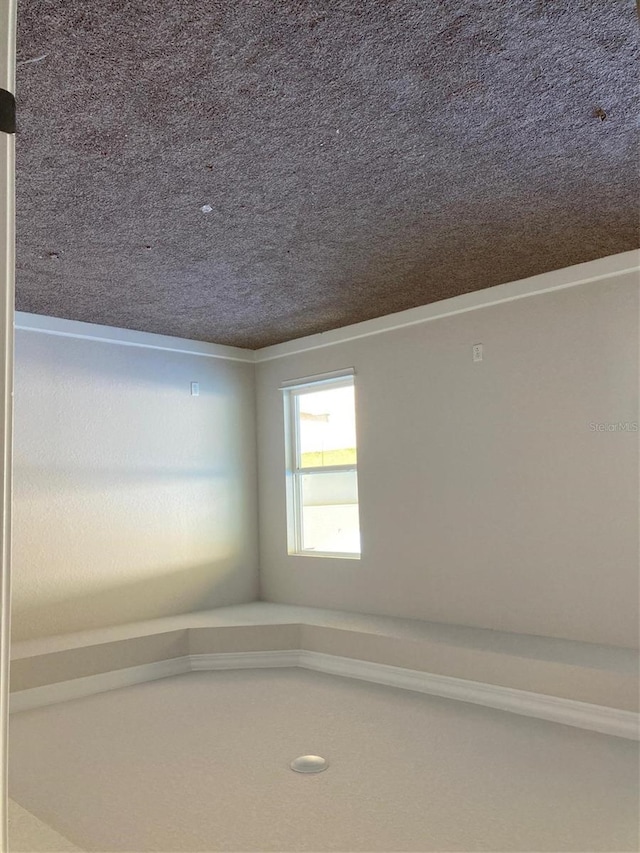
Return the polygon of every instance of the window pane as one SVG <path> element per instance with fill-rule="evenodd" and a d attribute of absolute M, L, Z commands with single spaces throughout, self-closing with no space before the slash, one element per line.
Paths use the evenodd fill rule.
<path fill-rule="evenodd" d="M 299 467 L 310 467 L 355 464 L 357 460 L 355 420 L 354 386 L 331 388 L 319 391 L 298 394 L 299 457 L 298 462 Z"/>
<path fill-rule="evenodd" d="M 302 512 L 302 546 L 304 551 L 311 551 L 356 554 L 360 554 L 360 541 L 357 484 L 357 476 L 355 471 L 348 472 L 305 474 L 300 476 Z"/>

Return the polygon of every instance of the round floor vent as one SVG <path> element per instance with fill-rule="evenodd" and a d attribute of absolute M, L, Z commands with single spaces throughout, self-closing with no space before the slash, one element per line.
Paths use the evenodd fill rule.
<path fill-rule="evenodd" d="M 317 773 L 325 770 L 328 766 L 328 762 L 320 756 L 314 755 L 304 755 L 295 759 L 290 766 L 295 772 L 304 773 Z"/>

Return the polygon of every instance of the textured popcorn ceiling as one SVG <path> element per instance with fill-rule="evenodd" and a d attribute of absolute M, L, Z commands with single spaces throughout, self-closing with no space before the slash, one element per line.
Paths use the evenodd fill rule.
<path fill-rule="evenodd" d="M 638 238 L 638 36 L 634 1 L 562 3 L 551 0 L 309 2 L 285 0 L 102 0 L 20 0 L 18 45 L 17 306 L 19 310 L 256 348 L 633 248 Z"/>

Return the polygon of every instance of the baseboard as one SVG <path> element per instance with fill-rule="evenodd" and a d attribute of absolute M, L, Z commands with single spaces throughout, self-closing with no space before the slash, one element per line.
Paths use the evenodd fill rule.
<path fill-rule="evenodd" d="M 636 740 L 640 739 L 640 715 L 633 712 L 511 688 L 354 659 L 303 650 L 299 652 L 299 666 L 309 669 L 462 701 L 603 733 Z"/>
<path fill-rule="evenodd" d="M 279 651 L 198 654 L 190 656 L 192 669 L 200 671 L 245 668 L 300 667 L 308 669 L 467 702 L 607 734 L 636 740 L 640 739 L 640 715 L 628 711 L 448 676 L 439 675 L 361 660 L 305 650 Z"/>
<path fill-rule="evenodd" d="M 10 695 L 10 713 L 15 713 L 58 703 L 166 677 L 185 673 L 191 670 L 189 658 L 186 656 L 154 662 L 50 684 L 15 692 Z"/>
<path fill-rule="evenodd" d="M 269 651 L 263 651 L 190 654 L 189 659 L 192 671 L 205 671 L 235 669 L 290 667 L 299 666 L 301 650 L 273 650 Z"/>
<path fill-rule="evenodd" d="M 461 701 L 633 740 L 640 740 L 640 717 L 637 713 L 511 688 L 306 650 L 276 650 L 268 651 L 197 654 L 128 668 L 16 692 L 11 695 L 10 706 L 12 713 L 40 707 L 161 678 L 193 671 L 293 667 L 298 667 Z"/>

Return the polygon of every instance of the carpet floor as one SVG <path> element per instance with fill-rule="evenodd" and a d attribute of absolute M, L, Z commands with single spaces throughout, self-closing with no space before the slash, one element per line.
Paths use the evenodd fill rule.
<path fill-rule="evenodd" d="M 10 791 L 14 800 L 85 851 L 350 851 L 628 851 L 639 849 L 638 747 L 630 741 L 449 700 L 298 669 L 193 672 L 11 716 Z M 321 754 L 330 764 L 323 773 L 307 776 L 291 772 L 289 762 L 303 753 Z"/>

